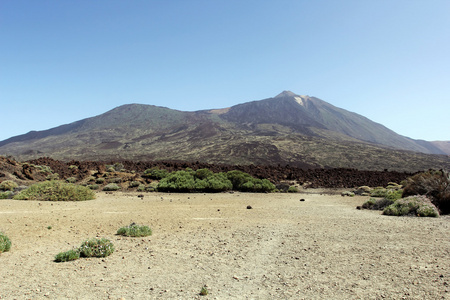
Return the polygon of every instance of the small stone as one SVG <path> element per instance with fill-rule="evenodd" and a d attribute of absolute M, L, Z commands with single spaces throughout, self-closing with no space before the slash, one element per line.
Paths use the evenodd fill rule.
<path fill-rule="evenodd" d="M 252 209 L 252 206 L 249 205 L 248 204 L 247 209 Z"/>

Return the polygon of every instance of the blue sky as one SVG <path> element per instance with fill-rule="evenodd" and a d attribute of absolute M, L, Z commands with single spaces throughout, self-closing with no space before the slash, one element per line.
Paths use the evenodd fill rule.
<path fill-rule="evenodd" d="M 360 0 L 354 1 L 318 0 L 312 1 L 292 0 L 166 0 L 130 1 L 101 0 L 91 1 L 41 1 L 0 0 L 0 66 L 1 140 L 33 130 L 43 130 L 100 114 L 120 105 L 131 103 L 151 104 L 187 111 L 228 107 L 239 103 L 272 97 L 285 90 L 317 97 L 334 105 L 363 115 L 407 137 L 429 140 L 450 140 L 450 0 Z"/>

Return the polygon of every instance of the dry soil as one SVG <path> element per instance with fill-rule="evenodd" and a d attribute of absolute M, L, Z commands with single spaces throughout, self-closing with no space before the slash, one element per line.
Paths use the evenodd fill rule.
<path fill-rule="evenodd" d="M 0 228 L 12 241 L 11 251 L 0 254 L 0 299 L 243 299 L 450 299 L 450 217 L 424 218 L 382 216 L 378 211 L 357 210 L 355 206 L 363 204 L 367 197 L 346 197 L 316 193 L 284 194 L 258 194 L 236 193 L 208 194 L 173 194 L 147 193 L 142 200 L 137 193 L 98 193 L 96 200 L 81 202 L 49 202 L 0 200 Z M 82 259 L 58 264 L 52 260 L 56 254 L 79 246 L 84 240 L 93 237 L 106 237 L 114 243 L 116 250 L 110 257 Z M 115 235 L 117 229 L 133 222 L 151 226 L 153 236 L 142 238 L 128 238 Z M 206 297 L 198 294 L 204 285 L 210 293 Z"/>

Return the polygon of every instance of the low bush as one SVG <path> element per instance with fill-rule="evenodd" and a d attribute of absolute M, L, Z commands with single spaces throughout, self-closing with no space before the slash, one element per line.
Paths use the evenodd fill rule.
<path fill-rule="evenodd" d="M 140 186 L 140 182 L 136 181 L 131 181 L 129 184 L 129 188 L 133 188 L 138 187 Z"/>
<path fill-rule="evenodd" d="M 388 206 L 394 203 L 395 201 L 390 199 L 384 198 L 370 198 L 369 200 L 364 203 L 363 203 L 362 207 L 363 209 L 378 210 L 383 210 Z"/>
<path fill-rule="evenodd" d="M 160 180 L 168 176 L 169 172 L 167 170 L 163 169 L 151 168 L 153 169 L 149 169 L 145 170 L 143 175 L 141 176 L 144 177 L 156 180 Z"/>
<path fill-rule="evenodd" d="M 12 191 L 18 187 L 18 184 L 15 182 L 10 180 L 6 180 L 0 183 L 0 190 L 5 191 Z"/>
<path fill-rule="evenodd" d="M 0 233 L 0 253 L 9 251 L 11 247 L 11 242 L 9 238 L 4 234 L 1 231 Z"/>
<path fill-rule="evenodd" d="M 117 234 L 118 235 L 120 235 L 132 237 L 142 237 L 149 236 L 152 234 L 152 230 L 147 226 L 141 225 L 143 226 L 132 223 L 131 225 L 118 229 Z"/>
<path fill-rule="evenodd" d="M 119 186 L 115 183 L 111 183 L 107 185 L 103 188 L 103 191 L 116 191 L 121 189 L 120 186 Z"/>
<path fill-rule="evenodd" d="M 88 188 L 92 190 L 98 190 L 99 189 L 99 185 L 97 184 L 90 184 L 92 185 L 87 185 L 87 189 Z"/>
<path fill-rule="evenodd" d="M 233 186 L 233 190 L 241 191 L 246 192 L 271 192 L 275 191 L 276 187 L 269 180 L 265 179 L 259 179 L 255 178 L 248 174 L 244 172 L 236 170 L 226 172 L 227 177 L 231 182 Z"/>
<path fill-rule="evenodd" d="M 290 186 L 287 191 L 289 193 L 297 193 L 299 192 L 297 188 L 294 186 Z"/>
<path fill-rule="evenodd" d="M 105 183 L 105 178 L 97 178 L 95 181 L 96 184 L 101 184 Z"/>
<path fill-rule="evenodd" d="M 439 210 L 441 214 L 450 214 L 450 174 L 445 171 L 436 171 L 430 170 L 430 171 L 419 173 L 409 178 L 404 182 L 405 186 L 403 192 L 403 197 L 406 197 L 414 195 L 425 195 L 429 197 L 431 201 Z"/>
<path fill-rule="evenodd" d="M 83 242 L 79 249 L 80 255 L 80 257 L 106 257 L 110 255 L 114 252 L 115 249 L 113 244 L 108 239 L 102 238 L 100 239 L 96 238 L 92 238 L 94 239 L 87 240 Z"/>
<path fill-rule="evenodd" d="M 72 261 L 80 258 L 80 253 L 79 249 L 73 249 L 75 250 L 71 250 L 64 252 L 59 253 L 55 256 L 54 261 L 57 262 L 63 262 Z"/>
<path fill-rule="evenodd" d="M 408 215 L 412 216 L 427 217 L 438 217 L 439 215 L 438 209 L 432 204 L 430 199 L 425 196 L 415 195 L 417 196 L 411 196 L 404 198 L 398 200 L 384 209 L 383 212 L 384 215 L 402 216 L 406 216 Z"/>
<path fill-rule="evenodd" d="M 70 177 L 66 179 L 66 182 L 70 183 L 74 183 L 78 180 L 74 177 Z"/>
<path fill-rule="evenodd" d="M 60 181 L 46 181 L 31 185 L 30 187 L 22 191 L 18 194 L 14 196 L 14 199 L 19 200 L 28 200 L 51 201 L 79 201 L 90 200 L 95 199 L 95 194 L 93 191 L 86 187 Z"/>
<path fill-rule="evenodd" d="M 0 199 L 12 199 L 14 195 L 14 192 L 10 191 L 5 191 L 7 192 L 0 192 Z"/>

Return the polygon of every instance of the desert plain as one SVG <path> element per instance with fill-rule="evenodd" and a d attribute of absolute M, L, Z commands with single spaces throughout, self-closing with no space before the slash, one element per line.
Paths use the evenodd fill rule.
<path fill-rule="evenodd" d="M 356 206 L 361 205 L 368 197 L 341 197 L 338 190 L 309 189 L 295 194 L 277 193 L 263 194 L 243 193 L 191 194 L 145 193 L 143 198 L 136 192 L 97 193 L 95 200 L 80 202 L 61 202 L 0 200 L 0 231 L 5 232 L 12 242 L 11 251 L 0 254 L 0 299 L 450 299 L 450 216 L 426 218 L 382 216 L 379 211 L 357 210 Z M 53 258 L 57 253 L 77 248 L 85 240 L 94 237 L 104 237 L 114 242 L 115 252 L 106 258 L 81 258 L 72 262 L 56 263 Z M 134 238 L 115 235 L 118 229 L 133 223 L 151 226 L 153 233 L 150 237 Z M 199 295 L 201 288 L 206 287 L 208 295 Z"/>

